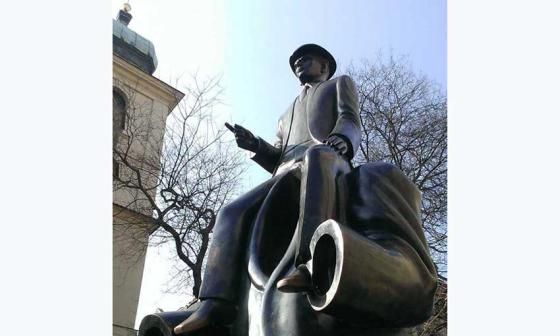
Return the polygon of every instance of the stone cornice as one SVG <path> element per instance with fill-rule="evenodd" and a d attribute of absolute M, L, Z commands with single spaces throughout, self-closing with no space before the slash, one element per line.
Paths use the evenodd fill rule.
<path fill-rule="evenodd" d="M 142 224 L 148 226 L 148 232 L 150 236 L 158 227 L 155 223 L 155 219 L 154 218 L 141 213 L 130 209 L 119 204 L 113 201 L 113 215 L 130 222 L 134 221 L 134 220 L 142 222 Z"/>
<path fill-rule="evenodd" d="M 169 113 L 172 111 L 185 94 L 166 83 L 153 76 L 146 73 L 115 54 L 113 54 L 113 78 L 118 80 L 147 96 L 155 100 L 162 102 L 169 107 Z"/>

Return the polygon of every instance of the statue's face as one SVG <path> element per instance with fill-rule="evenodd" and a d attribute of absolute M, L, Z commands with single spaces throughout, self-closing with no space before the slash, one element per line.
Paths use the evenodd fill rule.
<path fill-rule="evenodd" d="M 311 54 L 305 54 L 300 57 L 294 62 L 295 68 L 295 73 L 302 83 L 322 81 L 326 80 L 326 76 L 328 75 L 328 67 L 325 60 L 318 56 Z"/>

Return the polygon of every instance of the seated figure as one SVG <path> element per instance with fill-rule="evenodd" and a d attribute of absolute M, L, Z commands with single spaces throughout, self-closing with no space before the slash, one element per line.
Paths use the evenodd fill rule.
<path fill-rule="evenodd" d="M 234 133 L 238 146 L 254 153 L 252 159 L 273 174 L 271 178 L 223 208 L 217 218 L 198 303 L 182 315 L 172 315 L 174 334 L 195 335 L 250 335 L 254 336 L 301 335 L 398 335 L 407 327 L 420 323 L 430 316 L 436 284 L 435 269 L 429 256 L 420 223 L 420 192 L 395 166 L 381 163 L 367 164 L 353 169 L 350 162 L 359 145 L 361 135 L 356 88 L 351 78 L 345 75 L 331 79 L 336 70 L 335 58 L 325 49 L 314 44 L 307 44 L 297 48 L 289 59 L 289 65 L 304 89 L 279 120 L 276 144 L 271 145 L 241 126 L 225 124 Z"/>

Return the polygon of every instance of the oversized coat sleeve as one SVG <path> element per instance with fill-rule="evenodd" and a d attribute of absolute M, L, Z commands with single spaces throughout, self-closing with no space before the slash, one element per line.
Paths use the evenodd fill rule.
<path fill-rule="evenodd" d="M 338 114 L 336 123 L 330 135 L 335 135 L 342 136 L 346 141 L 349 146 L 349 151 L 347 155 L 349 159 L 353 158 L 359 146 L 361 138 L 361 125 L 359 116 L 358 97 L 356 87 L 350 76 L 343 75 L 338 78 L 336 85 L 337 103 L 336 109 Z"/>
<path fill-rule="evenodd" d="M 282 132 L 282 119 L 280 119 L 278 123 L 278 128 L 274 145 L 270 144 L 261 138 L 258 138 L 258 149 L 251 158 L 251 159 L 257 163 L 266 170 L 271 173 L 273 173 L 279 163 L 280 158 L 282 150 L 283 141 Z"/>

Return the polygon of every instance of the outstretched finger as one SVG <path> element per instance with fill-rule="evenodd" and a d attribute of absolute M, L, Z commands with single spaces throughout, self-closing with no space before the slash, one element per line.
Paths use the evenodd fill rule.
<path fill-rule="evenodd" d="M 236 131 L 234 127 L 235 126 L 233 126 L 227 122 L 225 122 L 226 129 L 227 127 L 228 129 L 229 130 L 234 133 L 236 133 Z"/>
<path fill-rule="evenodd" d="M 236 124 L 234 125 L 236 134 L 241 135 L 239 136 L 244 136 L 246 132 L 246 129 L 240 125 Z"/>

